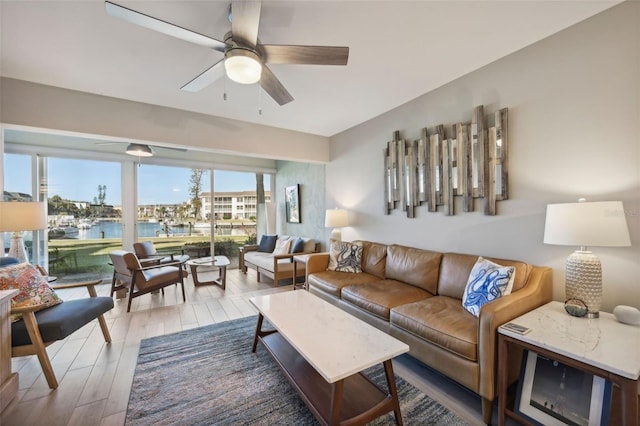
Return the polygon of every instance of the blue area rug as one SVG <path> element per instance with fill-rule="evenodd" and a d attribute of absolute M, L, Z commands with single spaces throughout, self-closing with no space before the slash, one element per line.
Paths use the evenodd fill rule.
<path fill-rule="evenodd" d="M 126 425 L 318 425 L 317 421 L 261 344 L 255 354 L 250 353 L 257 320 L 255 316 L 142 340 L 126 415 Z M 461 419 L 402 379 L 396 376 L 403 420 L 406 425 L 466 425 Z M 382 366 L 367 370 L 367 375 L 387 389 Z M 396 424 L 392 413 L 375 420 L 372 425 Z"/>

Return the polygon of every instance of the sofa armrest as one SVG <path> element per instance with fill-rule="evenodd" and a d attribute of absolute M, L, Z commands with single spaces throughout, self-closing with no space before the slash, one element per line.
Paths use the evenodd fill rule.
<path fill-rule="evenodd" d="M 245 252 L 253 251 L 257 251 L 259 246 L 257 245 L 245 245 L 242 247 L 242 251 Z"/>
<path fill-rule="evenodd" d="M 329 263 L 329 253 L 314 253 L 309 255 L 306 266 L 307 270 L 307 275 L 317 272 L 325 271 L 328 267 Z"/>
<path fill-rule="evenodd" d="M 252 244 L 254 245 L 245 245 L 241 247 L 240 246 L 239 255 L 239 267 L 240 271 L 246 274 L 247 270 L 247 268 L 245 264 L 244 256 L 247 252 L 256 251 L 257 251 L 259 246 L 256 244 Z"/>
<path fill-rule="evenodd" d="M 478 358 L 481 374 L 480 379 L 479 394 L 485 398 L 492 400 L 496 396 L 497 352 L 497 328 L 502 325 L 552 300 L 552 269 L 547 267 L 533 267 L 531 274 L 525 286 L 517 291 L 486 304 L 482 307 L 479 315 Z"/>

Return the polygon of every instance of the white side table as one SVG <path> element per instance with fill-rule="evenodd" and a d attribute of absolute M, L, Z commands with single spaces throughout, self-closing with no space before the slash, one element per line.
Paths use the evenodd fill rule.
<path fill-rule="evenodd" d="M 528 334 L 521 335 L 502 327 L 498 328 L 499 338 L 499 370 L 498 374 L 499 424 L 505 425 L 506 417 L 522 420 L 514 411 L 507 409 L 506 403 L 508 380 L 508 354 L 510 346 L 521 347 L 587 372 L 608 379 L 620 386 L 622 405 L 622 419 L 625 425 L 638 425 L 638 383 L 640 373 L 640 327 L 619 323 L 612 314 L 600 312 L 600 318 L 593 319 L 573 317 L 566 313 L 563 303 L 554 301 L 540 307 L 511 321 L 532 329 Z"/>

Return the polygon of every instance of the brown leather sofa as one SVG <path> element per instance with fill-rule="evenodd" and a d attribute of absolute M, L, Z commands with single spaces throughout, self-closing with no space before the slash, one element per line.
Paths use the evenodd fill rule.
<path fill-rule="evenodd" d="M 363 241 L 362 273 L 328 271 L 329 253 L 312 254 L 307 261 L 307 276 L 309 291 L 410 345 L 410 355 L 442 373 L 480 395 L 484 421 L 489 425 L 497 386 L 497 327 L 551 300 L 552 296 L 552 268 L 534 266 L 518 261 L 486 258 L 504 266 L 514 266 L 516 272 L 512 293 L 484 305 L 476 318 L 462 307 L 462 297 L 470 272 L 479 256 L 474 255 L 438 252 L 396 245 L 388 245 Z M 510 368 L 510 383 L 518 377 L 519 357 L 509 357 L 514 361 Z"/>

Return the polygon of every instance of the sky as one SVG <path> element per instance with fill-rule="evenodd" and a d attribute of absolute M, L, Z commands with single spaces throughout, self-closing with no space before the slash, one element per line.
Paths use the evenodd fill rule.
<path fill-rule="evenodd" d="M 107 185 L 105 204 L 121 205 L 120 163 L 56 158 L 48 158 L 48 174 L 49 196 L 58 195 L 62 198 L 74 201 L 93 201 L 98 195 L 98 186 Z M 139 191 L 138 205 L 157 204 L 177 204 L 189 199 L 189 183 L 192 169 L 187 168 L 146 165 L 142 164 L 138 169 Z M 31 193 L 30 165 L 31 157 L 27 155 L 5 154 L 4 169 L 4 179 L 5 191 Z M 255 173 L 243 172 L 215 171 L 214 176 L 215 191 L 220 192 L 255 190 Z M 210 191 L 208 171 L 202 177 L 202 188 L 204 192 Z M 270 187 L 270 177 L 266 174 L 264 178 L 266 190 Z"/>

